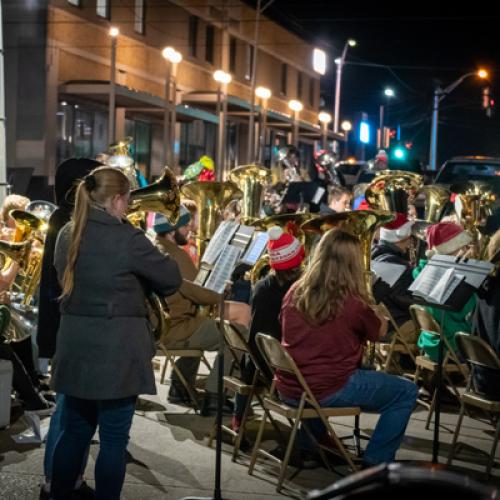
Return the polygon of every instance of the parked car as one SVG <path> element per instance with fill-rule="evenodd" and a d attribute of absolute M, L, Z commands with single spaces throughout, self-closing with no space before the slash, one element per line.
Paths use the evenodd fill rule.
<path fill-rule="evenodd" d="M 439 170 L 435 179 L 435 184 L 442 185 L 448 188 L 458 187 L 462 184 L 468 181 L 476 181 L 488 185 L 491 190 L 496 194 L 498 201 L 500 198 L 500 158 L 487 157 L 481 156 L 467 156 L 463 157 L 456 157 L 446 161 Z"/>

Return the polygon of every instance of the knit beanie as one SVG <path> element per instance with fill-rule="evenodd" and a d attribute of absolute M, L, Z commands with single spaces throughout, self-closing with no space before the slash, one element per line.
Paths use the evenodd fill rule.
<path fill-rule="evenodd" d="M 268 229 L 268 234 L 269 238 L 267 246 L 271 268 L 278 270 L 288 270 L 299 266 L 302 262 L 305 256 L 304 248 L 298 240 L 292 235 L 286 232 L 279 226 L 274 226 Z"/>
<path fill-rule="evenodd" d="M 187 225 L 191 221 L 191 216 L 189 211 L 184 205 L 180 205 L 180 215 L 177 223 L 173 225 L 167 219 L 164 215 L 160 213 L 156 213 L 154 219 L 153 230 L 157 233 L 168 233 L 174 231 L 179 228 Z"/>
<path fill-rule="evenodd" d="M 406 214 L 397 212 L 395 219 L 380 229 L 380 239 L 388 242 L 393 243 L 399 242 L 404 240 L 411 236 L 411 231 L 413 223 L 412 221 L 409 221 Z"/>
<path fill-rule="evenodd" d="M 426 233 L 426 237 L 428 249 L 426 252 L 427 257 L 431 257 L 436 254 L 440 254 L 449 255 L 453 254 L 462 247 L 469 244 L 472 240 L 471 236 L 459 225 L 452 222 L 441 222 L 428 227 Z"/>

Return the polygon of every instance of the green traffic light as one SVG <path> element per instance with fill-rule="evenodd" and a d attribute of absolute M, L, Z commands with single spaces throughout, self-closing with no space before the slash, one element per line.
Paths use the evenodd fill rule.
<path fill-rule="evenodd" d="M 399 147 L 397 147 L 396 149 L 395 147 L 393 154 L 395 159 L 400 160 L 401 160 L 405 159 L 406 153 L 403 148 Z"/>

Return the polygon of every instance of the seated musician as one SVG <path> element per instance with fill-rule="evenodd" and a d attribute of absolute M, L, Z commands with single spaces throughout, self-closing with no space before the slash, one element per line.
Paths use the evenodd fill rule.
<path fill-rule="evenodd" d="M 364 346 L 367 340 L 376 341 L 386 333 L 387 323 L 371 302 L 364 285 L 361 247 L 357 238 L 341 230 L 335 229 L 326 232 L 317 247 L 303 275 L 290 289 L 284 299 L 281 313 L 282 333 L 282 344 L 292 356 L 314 395 L 323 407 L 359 406 L 363 411 L 378 412 L 381 416 L 365 451 L 363 459 L 366 466 L 393 461 L 404 435 L 407 424 L 416 402 L 417 388 L 415 384 L 402 378 L 379 371 L 368 371 L 360 369 Z M 297 381 L 291 374 L 276 372 L 277 389 L 285 402 L 297 405 L 302 391 Z M 322 442 L 326 436 L 322 421 L 314 418 L 308 425 L 315 436 Z"/>
<path fill-rule="evenodd" d="M 488 343 L 491 346 L 498 356 L 500 356 L 500 230 L 497 230 L 489 242 L 487 254 L 487 259 L 491 262 L 495 264 L 495 270 L 488 280 L 484 287 L 478 291 L 478 297 L 477 304 L 473 320 L 473 332 Z M 485 367 L 475 367 L 475 377 L 476 389 L 490 398 L 496 400 L 500 400 L 500 372 L 491 370 Z"/>
<path fill-rule="evenodd" d="M 169 312 L 172 319 L 167 338 L 161 339 L 165 344 L 167 348 L 188 349 L 198 349 L 206 351 L 218 351 L 220 334 L 215 320 L 198 314 L 198 306 L 213 306 L 219 303 L 219 295 L 212 291 L 193 284 L 197 274 L 197 270 L 189 255 L 182 248 L 188 242 L 190 216 L 189 211 L 181 205 L 181 212 L 179 220 L 176 225 L 171 225 L 163 215 L 157 213 L 153 228 L 156 233 L 156 241 L 159 249 L 170 256 L 178 265 L 184 282 L 178 292 L 168 298 Z M 216 411 L 218 357 L 206 381 L 206 395 L 202 410 L 203 415 Z M 191 404 L 189 395 L 173 370 L 172 372 L 168 401 L 172 403 Z M 199 358 L 183 357 L 177 361 L 176 365 L 189 383 L 194 386 L 196 376 L 200 362 Z"/>
<path fill-rule="evenodd" d="M 468 245 L 471 243 L 471 236 L 460 226 L 451 222 L 441 222 L 430 226 L 427 230 L 427 243 L 428 249 L 426 253 L 427 257 L 438 254 L 455 256 L 464 255 Z M 458 331 L 471 332 L 472 318 L 476 303 L 477 298 L 476 294 L 473 294 L 462 310 L 457 312 L 445 311 L 442 328 L 445 336 L 454 350 L 456 350 L 455 336 Z M 439 337 L 431 332 L 422 332 L 419 337 L 418 342 L 418 346 L 434 361 L 438 360 Z M 428 307 L 428 309 L 439 324 L 441 324 L 442 310 Z M 414 271 L 414 278 L 418 275 L 426 264 L 427 260 L 421 260 L 418 267 Z"/>
<path fill-rule="evenodd" d="M 408 251 L 410 247 L 412 222 L 408 220 L 406 214 L 398 213 L 396 219 L 380 229 L 380 238 L 378 244 L 373 245 L 371 257 L 374 261 L 400 265 L 406 269 L 392 287 L 376 285 L 373 291 L 376 302 L 383 302 L 388 309 L 398 326 L 402 336 L 409 342 L 413 344 L 416 340 L 416 334 L 414 325 L 410 318 L 409 307 L 414 301 L 412 296 L 408 289 L 413 280 L 412 273 L 412 268 L 409 260 Z"/>
<path fill-rule="evenodd" d="M 296 238 L 290 234 L 285 232 L 278 225 L 268 229 L 269 239 L 267 246 L 271 270 L 269 274 L 256 283 L 251 297 L 251 320 L 248 340 L 255 356 L 260 360 L 259 367 L 265 370 L 265 363 L 261 358 L 255 343 L 255 337 L 257 333 L 262 332 L 281 340 L 281 327 L 279 316 L 283 299 L 291 286 L 298 278 L 302 271 L 302 265 L 305 255 L 304 248 Z M 246 396 L 237 395 L 232 423 L 233 430 L 237 431 L 240 425 L 247 399 Z M 245 358 L 243 364 L 244 373 L 242 374 L 245 382 L 251 383 L 255 372 L 255 367 L 249 358 Z M 271 373 L 264 374 L 271 378 Z"/>
<path fill-rule="evenodd" d="M 328 188 L 328 205 L 324 204 L 321 204 L 320 209 L 320 215 L 324 215 L 345 212 L 351 210 L 352 195 L 350 191 L 346 188 L 341 186 L 332 186 Z"/>

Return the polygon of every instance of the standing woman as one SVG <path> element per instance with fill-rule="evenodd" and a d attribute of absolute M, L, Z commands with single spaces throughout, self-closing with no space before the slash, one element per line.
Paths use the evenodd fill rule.
<path fill-rule="evenodd" d="M 101 167 L 94 170 L 78 184 L 73 219 L 61 231 L 57 239 L 54 262 L 61 285 L 61 318 L 53 367 L 53 385 L 56 392 L 65 395 L 62 411 L 62 432 L 54 451 L 51 493 L 54 500 L 70 498 L 88 446 L 97 427 L 99 428 L 100 448 L 95 467 L 96 500 L 119 500 L 125 474 L 126 450 L 137 395 L 157 393 L 151 361 L 156 350 L 146 316 L 145 287 L 163 295 L 171 295 L 181 286 L 181 277 L 176 263 L 158 251 L 142 232 L 124 220 L 129 200 L 130 186 L 127 177 L 119 170 L 109 167 Z"/>
<path fill-rule="evenodd" d="M 292 287 L 285 297 L 281 311 L 282 344 L 294 359 L 314 395 L 322 407 L 344 407 L 359 406 L 362 411 L 381 413 L 380 417 L 363 457 L 364 465 L 369 466 L 394 460 L 396 452 L 403 438 L 407 424 L 416 403 L 417 385 L 402 378 L 382 372 L 360 369 L 363 348 L 367 340 L 375 342 L 387 332 L 387 322 L 379 313 L 369 298 L 364 285 L 361 248 L 357 238 L 341 230 L 334 229 L 329 231 L 322 237 L 304 274 Z M 277 388 L 283 400 L 296 406 L 303 390 L 294 376 L 278 371 L 276 375 Z M 323 442 L 329 438 L 320 419 L 312 419 L 307 423 L 316 438 Z"/>

